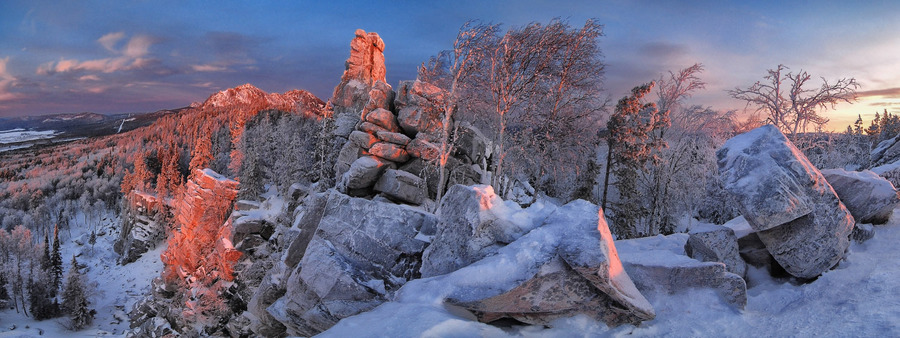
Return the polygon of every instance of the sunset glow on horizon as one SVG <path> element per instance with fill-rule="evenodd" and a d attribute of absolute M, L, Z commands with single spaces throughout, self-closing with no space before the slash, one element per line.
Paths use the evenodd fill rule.
<path fill-rule="evenodd" d="M 680 3 L 581 1 L 553 4 L 540 1 L 482 3 L 475 1 L 427 4 L 397 2 L 342 4 L 300 3 L 259 4 L 243 3 L 108 2 L 98 1 L 65 3 L 13 1 L 0 4 L 0 118 L 7 117 L 88 111 L 100 113 L 145 112 L 182 107 L 202 100 L 214 92 L 249 82 L 270 93 L 303 88 L 327 101 L 339 79 L 347 54 L 346 45 L 357 28 L 379 33 L 386 43 L 387 81 L 394 86 L 401 80 L 415 79 L 417 66 L 451 44 L 460 25 L 471 19 L 517 27 L 530 22 L 548 22 L 557 16 L 577 25 L 592 17 L 605 25 L 601 45 L 606 64 L 605 93 L 615 101 L 633 87 L 698 62 L 707 69 L 701 75 L 708 85 L 688 102 L 723 110 L 745 111 L 744 103 L 730 98 L 725 90 L 752 85 L 780 63 L 830 81 L 853 76 L 861 84 L 859 101 L 854 105 L 842 104 L 824 114 L 831 119 L 827 129 L 841 132 L 861 115 L 867 126 L 876 112 L 900 113 L 900 40 L 895 33 L 900 30 L 900 4 L 892 2 L 858 5 L 836 1 L 786 5 L 775 2 L 702 2 Z"/>

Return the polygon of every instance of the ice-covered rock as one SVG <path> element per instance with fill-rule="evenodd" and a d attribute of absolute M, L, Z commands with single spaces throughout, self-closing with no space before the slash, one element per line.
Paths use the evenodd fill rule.
<path fill-rule="evenodd" d="M 290 276 L 285 295 L 268 308 L 269 313 L 288 327 L 288 333 L 296 335 L 312 335 L 328 328 L 339 320 L 373 308 L 387 299 L 387 294 L 392 292 L 408 281 L 419 276 L 418 271 L 421 264 L 421 253 L 427 243 L 417 238 L 422 228 L 433 228 L 437 221 L 435 216 L 408 207 L 356 198 L 330 191 L 321 217 L 301 259 Z M 312 226 L 304 226 L 304 231 Z"/>
<path fill-rule="evenodd" d="M 484 185 L 473 186 L 453 185 L 441 199 L 440 219 L 436 235 L 431 244 L 424 252 L 421 272 L 423 277 L 428 277 L 449 273 L 483 258 L 488 255 L 493 253 L 502 246 L 516 240 L 502 231 L 506 227 L 503 220 L 497 218 L 491 211 L 493 204 L 504 203 L 494 192 L 492 187 Z"/>
<path fill-rule="evenodd" d="M 417 176 L 407 172 L 398 170 L 388 169 L 375 184 L 374 189 L 393 199 L 416 205 L 421 204 L 425 198 L 425 185 L 423 180 Z"/>
<path fill-rule="evenodd" d="M 791 275 L 803 278 L 813 278 L 835 265 L 843 256 L 849 244 L 849 235 L 855 222 L 824 177 L 792 143 L 775 126 L 767 125 L 729 139 L 717 153 L 718 165 L 726 190 L 737 197 L 741 212 L 774 257 Z"/>
<path fill-rule="evenodd" d="M 689 234 L 675 234 L 674 235 L 650 237 L 616 241 L 616 246 L 619 251 L 619 256 L 626 271 L 638 289 L 645 294 L 657 293 L 664 294 L 673 294 L 685 291 L 692 288 L 702 288 L 713 289 L 726 301 L 736 307 L 743 309 L 747 304 L 746 283 L 742 277 L 727 271 L 724 263 L 716 262 L 702 262 L 686 256 L 683 249 L 687 244 Z"/>
<path fill-rule="evenodd" d="M 685 254 L 690 257 L 703 262 L 720 262 L 726 264 L 726 270 L 739 276 L 744 277 L 746 270 L 746 264 L 740 256 L 737 240 L 733 229 L 727 227 L 708 224 L 701 224 L 691 229 L 688 239 L 684 247 Z"/>
<path fill-rule="evenodd" d="M 860 172 L 837 169 L 821 170 L 825 178 L 837 194 L 841 201 L 850 212 L 858 223 L 882 224 L 887 223 L 894 209 L 900 201 L 897 191 L 891 182 L 868 170 Z"/>
<path fill-rule="evenodd" d="M 598 217 L 599 207 L 582 200 L 576 200 L 558 209 L 546 219 L 543 225 L 523 236 L 493 255 L 455 272 L 435 279 L 436 284 L 446 280 L 451 283 L 458 278 L 466 277 L 465 283 L 448 293 L 447 302 L 471 310 L 481 322 L 489 322 L 503 318 L 511 318 L 530 324 L 547 325 L 556 319 L 582 314 L 612 326 L 627 323 L 635 324 L 655 317 L 652 307 L 636 288 L 620 263 L 612 237 L 604 220 Z"/>

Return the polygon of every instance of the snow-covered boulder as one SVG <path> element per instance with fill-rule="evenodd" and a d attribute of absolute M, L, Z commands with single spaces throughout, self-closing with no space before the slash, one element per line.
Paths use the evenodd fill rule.
<path fill-rule="evenodd" d="M 729 139 L 717 153 L 718 165 L 726 190 L 737 197 L 741 212 L 774 257 L 791 275 L 802 278 L 813 278 L 835 265 L 843 256 L 849 244 L 849 235 L 855 223 L 853 217 L 840 201 L 832 188 L 822 175 L 796 147 L 775 126 L 767 125 Z"/>
<path fill-rule="evenodd" d="M 492 211 L 493 205 L 505 203 L 494 192 L 492 187 L 485 185 L 473 186 L 453 185 L 441 199 L 440 220 L 437 227 L 437 232 L 429 247 L 424 251 L 421 272 L 424 278 L 449 273 L 494 253 L 502 246 L 510 243 L 530 229 L 518 229 L 505 220 L 497 217 Z"/>
<path fill-rule="evenodd" d="M 837 194 L 841 201 L 850 212 L 858 223 L 882 224 L 887 223 L 894 209 L 900 201 L 895 187 L 887 180 L 868 170 L 860 172 L 837 169 L 821 170 L 825 178 Z"/>
<path fill-rule="evenodd" d="M 284 253 L 282 259 L 288 268 L 293 269 L 301 260 L 314 234 L 325 211 L 325 207 L 327 203 L 331 191 L 321 192 L 323 193 L 310 194 L 304 199 L 294 220 L 293 227 L 299 230 L 299 234 L 293 238 Z"/>
<path fill-rule="evenodd" d="M 726 264 L 726 270 L 739 276 L 744 277 L 746 270 L 746 264 L 740 256 L 737 240 L 733 229 L 727 227 L 708 224 L 701 224 L 691 229 L 688 239 L 684 247 L 685 254 L 690 257 L 703 262 L 720 262 Z"/>
<path fill-rule="evenodd" d="M 361 199 L 330 191 L 319 221 L 300 261 L 294 269 L 288 281 L 285 295 L 268 308 L 268 312 L 286 326 L 290 335 L 312 335 L 329 328 L 339 320 L 373 308 L 387 299 L 389 294 L 411 279 L 418 278 L 422 252 L 427 242 L 419 239 L 420 229 L 433 228 L 437 220 L 435 216 L 404 206 Z M 303 232 L 313 226 L 304 226 Z"/>
<path fill-rule="evenodd" d="M 374 189 L 393 199 L 416 205 L 421 204 L 425 198 L 425 187 L 424 180 L 408 172 L 398 170 L 388 169 L 375 184 Z"/>
<path fill-rule="evenodd" d="M 746 283 L 741 276 L 727 271 L 724 262 L 703 262 L 687 257 L 682 249 L 686 247 L 689 235 L 685 234 L 673 234 L 675 235 L 650 237 L 615 241 L 619 252 L 619 256 L 626 271 L 638 289 L 646 295 L 653 294 L 669 295 L 686 291 L 695 288 L 714 289 L 727 303 L 742 309 L 747 305 Z"/>

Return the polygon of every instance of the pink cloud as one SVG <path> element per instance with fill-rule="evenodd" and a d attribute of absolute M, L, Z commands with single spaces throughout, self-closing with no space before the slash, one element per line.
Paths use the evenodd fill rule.
<path fill-rule="evenodd" d="M 194 71 L 199 72 L 218 72 L 227 70 L 227 68 L 223 66 L 211 64 L 207 64 L 203 65 L 193 65 L 191 66 Z"/>
<path fill-rule="evenodd" d="M 120 56 L 91 60 L 81 61 L 61 58 L 59 62 L 51 62 L 43 64 L 37 68 L 36 73 L 40 75 L 51 75 L 57 73 L 62 73 L 78 71 L 84 71 L 110 73 L 122 70 L 128 70 L 141 67 L 149 61 L 143 57 L 147 54 L 152 43 L 152 39 L 148 36 L 140 35 L 131 38 L 125 46 L 120 50 L 116 50 L 115 46 L 118 41 L 124 38 L 124 33 L 117 32 L 107 34 L 97 40 L 103 47 Z"/>

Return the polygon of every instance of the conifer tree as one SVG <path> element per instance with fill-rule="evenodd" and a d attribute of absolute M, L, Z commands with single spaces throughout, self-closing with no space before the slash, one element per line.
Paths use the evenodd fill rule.
<path fill-rule="evenodd" d="M 89 302 L 87 298 L 86 285 L 84 278 L 78 267 L 78 263 L 75 257 L 73 256 L 70 268 L 66 278 L 66 283 L 63 290 L 62 296 L 63 300 L 62 304 L 62 308 L 71 320 L 70 324 L 70 328 L 76 330 L 80 330 L 91 324 L 95 311 L 88 308 Z"/>
<path fill-rule="evenodd" d="M 43 247 L 43 253 L 41 258 L 40 265 L 43 272 L 49 270 L 51 264 L 50 249 L 50 243 L 48 238 L 48 234 L 45 232 L 44 236 Z"/>
<path fill-rule="evenodd" d="M 50 268 L 49 266 L 51 284 L 50 285 L 52 292 L 54 295 L 61 285 L 62 277 L 62 261 L 60 249 L 60 245 L 58 233 L 60 232 L 58 226 L 54 228 L 54 237 L 52 251 L 50 254 Z"/>

